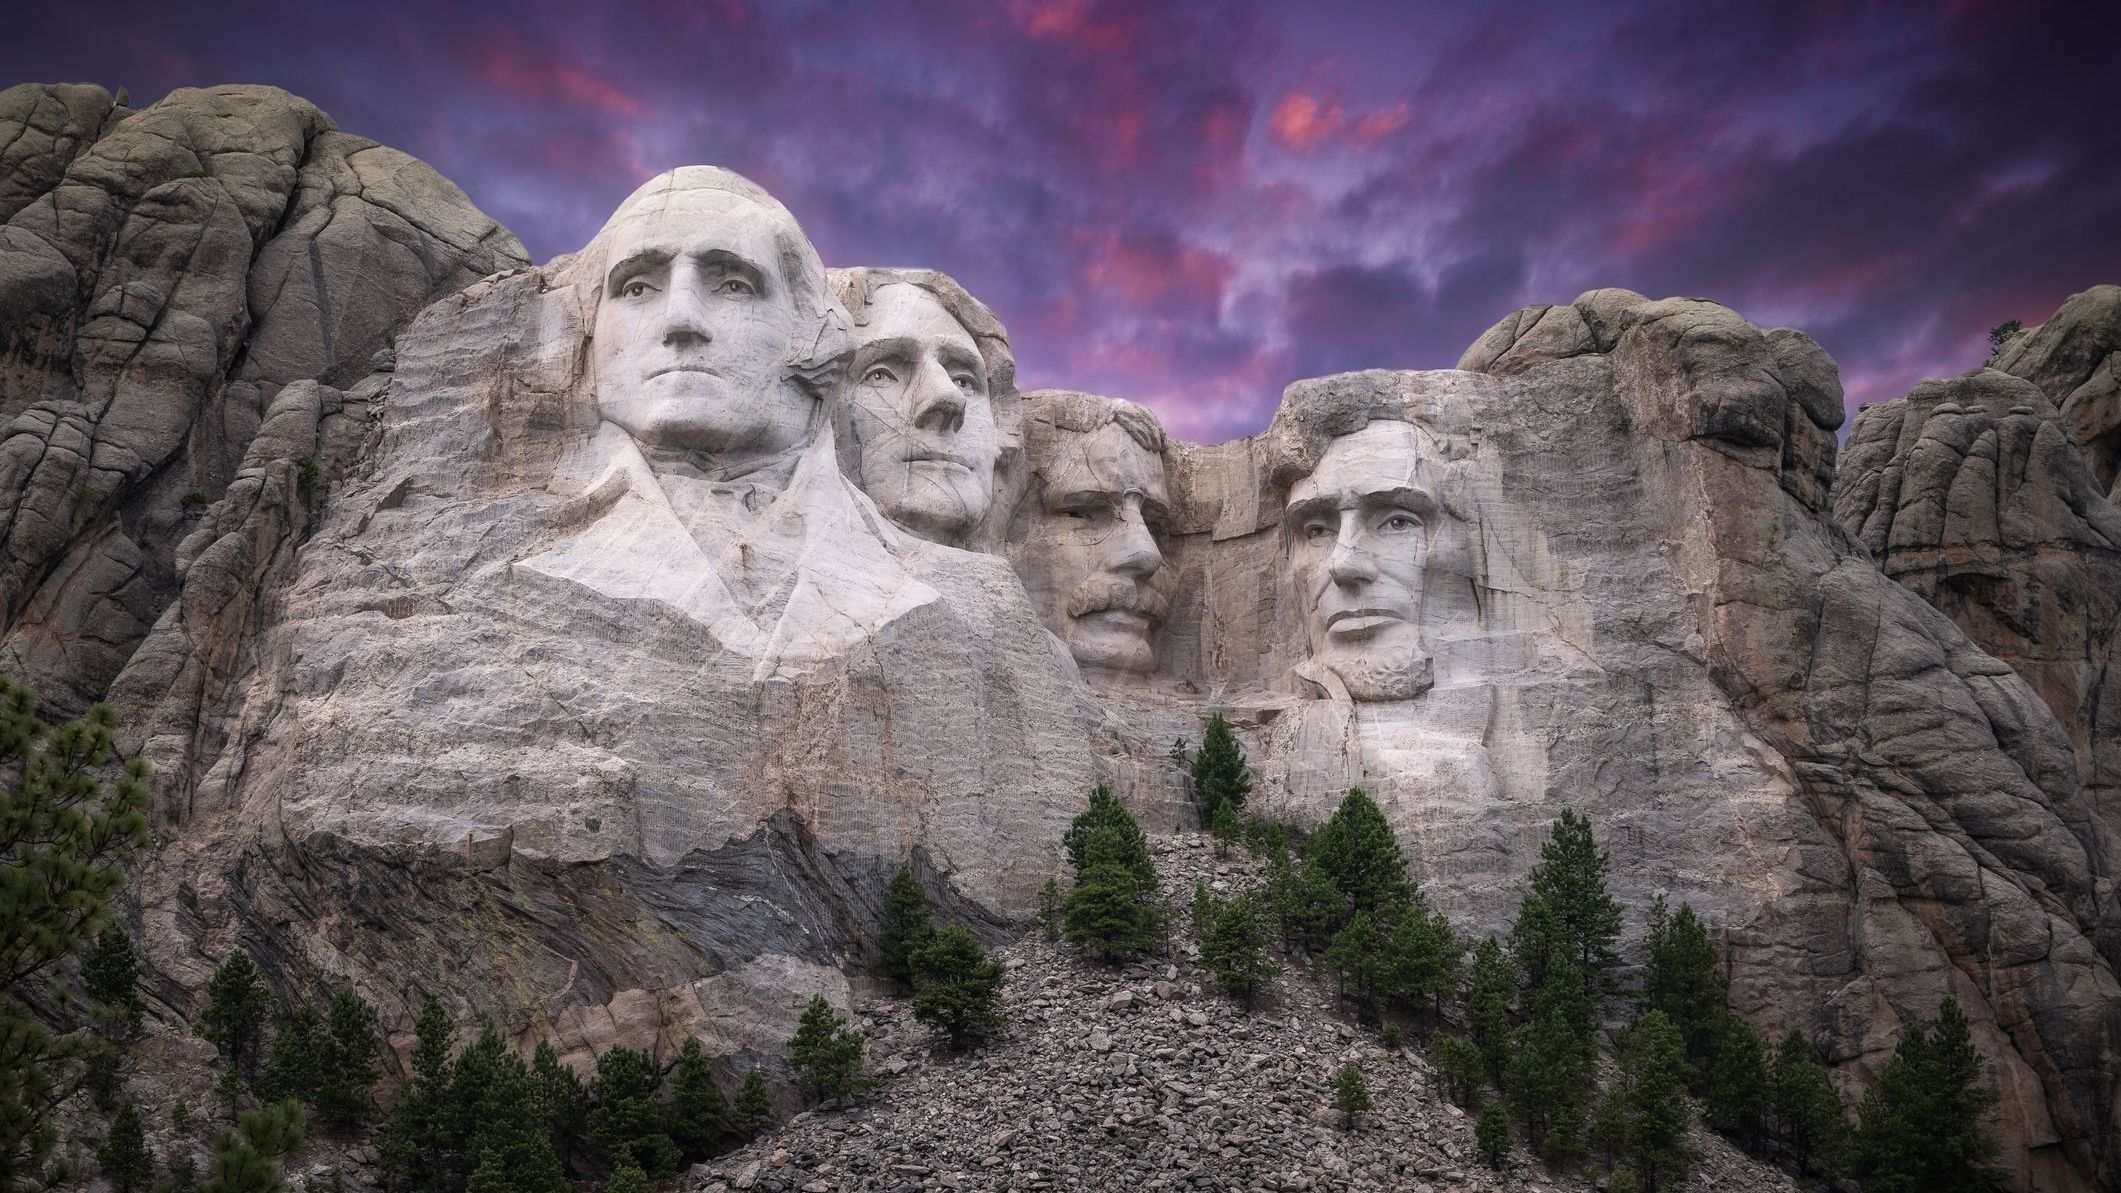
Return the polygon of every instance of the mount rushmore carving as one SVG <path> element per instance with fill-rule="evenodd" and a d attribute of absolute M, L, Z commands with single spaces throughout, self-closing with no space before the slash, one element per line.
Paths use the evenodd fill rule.
<path fill-rule="evenodd" d="M 1430 900 L 1474 933 L 1502 929 L 1550 820 L 1571 805 L 1598 823 L 1624 904 L 1664 891 L 1703 910 L 1729 959 L 1734 1007 L 1766 1030 L 1814 1032 L 1846 1078 L 1874 1074 L 1901 1026 L 1958 997 L 2004 1093 L 1999 1131 L 2027 1184 L 2082 1189 L 2113 1178 L 2121 1113 L 2121 911 L 2101 665 L 2045 660 L 2046 614 L 2003 619 L 1998 586 L 1931 580 L 1934 550 L 1960 575 L 2009 575 L 2036 534 L 1993 535 L 1970 481 L 2000 449 L 1925 393 L 1865 412 L 1837 477 L 1842 394 L 1833 360 L 1799 332 L 1760 329 L 1718 305 L 1607 290 L 1505 316 L 1450 371 L 1354 373 L 1294 383 L 1259 436 L 1206 447 L 1169 438 L 1143 406 L 1068 390 L 1020 392 L 1003 324 L 955 281 L 926 269 L 826 268 L 787 208 L 729 171 L 687 166 L 644 184 L 581 252 L 539 265 L 426 167 L 340 135 L 315 109 L 269 89 L 217 88 L 123 115 L 63 88 L 0 109 L 25 129 L 0 232 L 7 663 L 64 707 L 108 693 L 155 771 L 158 848 L 135 882 L 161 995 L 196 1002 L 215 960 L 240 943 L 285 987 L 350 981 L 401 1031 L 422 997 L 581 1049 L 699 1037 L 724 1055 L 772 1056 L 809 993 L 841 999 L 894 869 L 911 863 L 952 915 L 997 931 L 1029 911 L 1088 788 L 1104 781 L 1151 826 L 1192 823 L 1170 746 L 1220 711 L 1246 740 L 1262 812 L 1313 823 L 1359 783 L 1391 817 Z M 2042 515 L 2104 499 L 2073 430 L 2102 435 L 2116 399 L 2080 348 L 2110 338 L 2113 302 L 2076 302 L 1980 376 L 2040 450 L 2009 505 L 2053 530 L 2036 580 L 2112 519 Z M 205 231 L 190 257 L 121 255 L 132 222 Z M 2103 660 L 2112 612 L 2102 604 L 2066 628 Z M 1923 485 L 1950 486 L 1953 534 L 1925 530 Z M 104 369 L 122 323 L 156 368 Z M 392 284 L 337 287 L 362 269 Z"/>

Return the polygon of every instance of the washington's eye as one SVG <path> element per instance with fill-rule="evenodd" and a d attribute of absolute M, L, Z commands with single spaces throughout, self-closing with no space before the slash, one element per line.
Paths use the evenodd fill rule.
<path fill-rule="evenodd" d="M 756 288 L 749 281 L 739 277 L 729 277 L 721 281 L 715 288 L 716 293 L 748 296 L 756 294 Z"/>
<path fill-rule="evenodd" d="M 634 279 L 625 283 L 620 291 L 622 295 L 629 298 L 639 298 L 654 290 L 653 286 L 641 279 Z"/>
<path fill-rule="evenodd" d="M 872 367 L 864 373 L 862 381 L 866 384 L 891 384 L 897 381 L 895 374 L 888 368 L 880 365 Z"/>

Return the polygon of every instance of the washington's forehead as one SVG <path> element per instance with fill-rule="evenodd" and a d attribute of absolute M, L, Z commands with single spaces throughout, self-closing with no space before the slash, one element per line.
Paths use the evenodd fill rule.
<path fill-rule="evenodd" d="M 910 337 L 926 341 L 950 342 L 976 354 L 976 342 L 934 295 L 918 286 L 892 281 L 872 291 L 865 321 L 856 331 L 863 342 L 887 338 Z"/>
<path fill-rule="evenodd" d="M 726 191 L 697 188 L 653 193 L 616 213 L 605 233 L 614 257 L 651 248 L 679 252 L 718 248 L 738 252 L 761 261 L 770 256 L 776 234 L 794 226 L 785 217 L 742 196 Z"/>

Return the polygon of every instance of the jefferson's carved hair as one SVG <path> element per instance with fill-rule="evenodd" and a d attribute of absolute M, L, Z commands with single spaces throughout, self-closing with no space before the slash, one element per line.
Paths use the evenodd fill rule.
<path fill-rule="evenodd" d="M 1005 407 L 1013 410 L 1019 399 L 1013 353 L 1005 327 L 989 308 L 948 275 L 935 270 L 860 267 L 828 270 L 828 281 L 835 295 L 857 327 L 868 325 L 875 292 L 884 285 L 896 283 L 911 285 L 931 295 L 973 340 L 987 372 L 990 401 L 999 415 Z"/>

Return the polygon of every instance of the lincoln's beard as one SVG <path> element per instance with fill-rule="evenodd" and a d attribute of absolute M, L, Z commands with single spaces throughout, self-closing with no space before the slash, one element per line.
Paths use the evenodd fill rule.
<path fill-rule="evenodd" d="M 1409 643 L 1354 651 L 1331 651 L 1318 660 L 1339 677 L 1354 701 L 1364 703 L 1411 700 L 1426 693 L 1433 684 L 1433 660 L 1418 644 Z"/>

